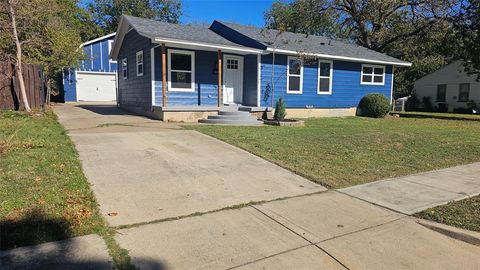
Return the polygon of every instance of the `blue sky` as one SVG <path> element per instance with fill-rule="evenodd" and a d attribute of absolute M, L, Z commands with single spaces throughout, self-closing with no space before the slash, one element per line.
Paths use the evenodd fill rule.
<path fill-rule="evenodd" d="M 181 23 L 188 23 L 192 22 L 197 23 L 211 23 L 214 19 L 221 20 L 249 25 L 262 26 L 264 25 L 264 11 L 271 7 L 274 0 L 183 0 L 182 3 L 183 16 L 181 18 Z"/>

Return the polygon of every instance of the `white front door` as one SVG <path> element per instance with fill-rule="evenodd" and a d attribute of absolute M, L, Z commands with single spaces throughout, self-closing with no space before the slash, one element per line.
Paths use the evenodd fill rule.
<path fill-rule="evenodd" d="M 223 104 L 241 104 L 243 97 L 243 56 L 224 55 L 223 70 L 224 73 L 223 78 L 224 89 L 223 90 Z"/>

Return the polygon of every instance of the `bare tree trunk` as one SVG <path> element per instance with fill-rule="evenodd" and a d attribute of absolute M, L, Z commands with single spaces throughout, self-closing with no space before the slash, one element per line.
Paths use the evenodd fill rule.
<path fill-rule="evenodd" d="M 22 54 L 21 45 L 18 36 L 16 25 L 15 12 L 13 6 L 13 0 L 8 0 L 9 10 L 9 15 L 11 20 L 13 32 L 16 48 L 16 70 L 17 76 L 19 83 L 20 89 L 20 93 L 23 104 L 26 111 L 29 112 L 31 111 L 27 97 L 26 92 L 25 84 L 24 82 L 22 66 Z"/>

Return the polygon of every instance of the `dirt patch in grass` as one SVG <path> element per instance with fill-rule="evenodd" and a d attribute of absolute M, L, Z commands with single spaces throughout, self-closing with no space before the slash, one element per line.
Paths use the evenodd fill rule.
<path fill-rule="evenodd" d="M 480 195 L 474 197 L 454 202 L 449 203 L 449 204 L 431 208 L 416 214 L 415 216 L 425 219 L 434 221 L 440 223 L 465 229 L 480 232 Z"/>
<path fill-rule="evenodd" d="M 479 161 L 480 145 L 480 122 L 474 121 L 404 118 L 391 117 L 383 119 L 376 119 L 356 117 L 346 118 L 314 118 L 305 120 L 305 127 L 291 128 L 265 126 L 261 127 L 249 127 L 194 125 L 186 125 L 185 128 L 196 130 L 237 146 L 330 188 L 340 188 L 374 181 L 385 178 L 400 176 Z"/>

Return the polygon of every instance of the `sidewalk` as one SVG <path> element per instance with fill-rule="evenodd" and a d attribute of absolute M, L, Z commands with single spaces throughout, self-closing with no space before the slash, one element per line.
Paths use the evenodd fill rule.
<path fill-rule="evenodd" d="M 475 163 L 464 165 L 397 178 L 393 178 L 337 190 L 343 193 L 401 213 L 410 215 L 432 207 L 467 198 L 480 194 L 480 163 Z"/>

